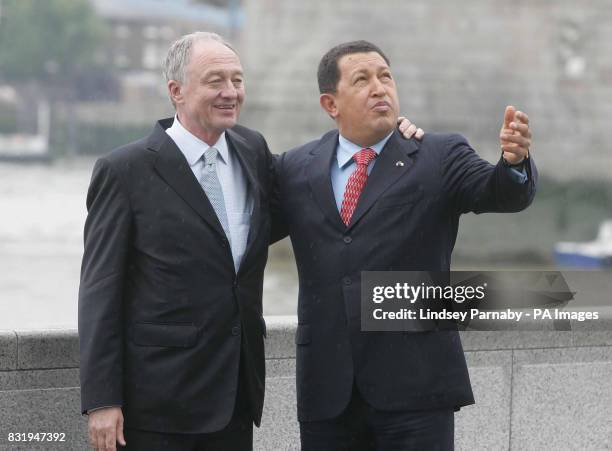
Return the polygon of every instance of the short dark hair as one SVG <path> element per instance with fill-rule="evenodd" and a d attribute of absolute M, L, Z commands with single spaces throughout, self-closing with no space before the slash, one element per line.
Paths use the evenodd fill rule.
<path fill-rule="evenodd" d="M 359 40 L 343 43 L 338 45 L 329 50 L 322 58 L 318 67 L 317 76 L 320 93 L 335 93 L 340 79 L 340 71 L 338 66 L 338 62 L 343 56 L 356 53 L 360 53 L 377 52 L 390 67 L 390 61 L 381 49 L 375 45 L 365 40 Z"/>

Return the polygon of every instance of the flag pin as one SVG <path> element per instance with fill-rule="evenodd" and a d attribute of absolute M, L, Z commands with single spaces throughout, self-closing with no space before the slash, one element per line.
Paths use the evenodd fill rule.
<path fill-rule="evenodd" d="M 404 162 L 400 161 L 397 161 L 396 163 L 396 167 L 402 167 L 404 166 Z"/>

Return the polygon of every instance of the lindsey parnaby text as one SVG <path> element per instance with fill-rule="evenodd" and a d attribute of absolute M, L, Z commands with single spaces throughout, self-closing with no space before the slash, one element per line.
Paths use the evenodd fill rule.
<path fill-rule="evenodd" d="M 421 309 L 413 310 L 406 308 L 390 311 L 388 311 L 378 308 L 373 310 L 373 318 L 376 320 L 451 320 L 463 322 L 470 320 L 497 320 L 506 321 L 537 320 L 571 320 L 578 321 L 595 320 L 599 319 L 599 312 L 595 311 L 566 311 L 561 309 L 553 308 L 542 309 L 538 308 L 523 310 L 519 311 L 510 309 L 500 310 L 483 310 L 474 308 L 462 311 L 455 311 L 451 309 L 442 309 L 438 310 L 426 309 Z"/>

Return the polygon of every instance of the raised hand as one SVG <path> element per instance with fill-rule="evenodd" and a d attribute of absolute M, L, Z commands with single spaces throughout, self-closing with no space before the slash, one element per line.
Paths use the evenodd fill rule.
<path fill-rule="evenodd" d="M 531 143 L 531 132 L 529 126 L 529 119 L 527 114 L 516 110 L 514 106 L 507 106 L 505 110 L 504 119 L 500 134 L 500 143 L 504 160 L 511 165 L 519 164 L 529 156 L 529 150 Z"/>
<path fill-rule="evenodd" d="M 424 135 L 424 131 L 420 128 L 418 128 L 413 124 L 406 118 L 401 115 L 398 119 L 398 128 L 401 133 L 405 139 L 409 139 L 414 136 L 414 139 L 421 140 Z"/>

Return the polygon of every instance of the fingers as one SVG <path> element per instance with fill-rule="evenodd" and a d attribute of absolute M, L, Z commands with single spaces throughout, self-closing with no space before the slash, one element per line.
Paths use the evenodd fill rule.
<path fill-rule="evenodd" d="M 500 144 L 504 159 L 511 164 L 518 164 L 529 156 L 529 149 L 531 145 L 531 140 L 532 136 L 529 125 L 529 118 L 524 112 L 518 111 L 512 106 L 507 106 L 504 115 L 504 123 L 500 132 Z"/>
<path fill-rule="evenodd" d="M 504 115 L 504 120 L 502 129 L 503 128 L 510 128 L 510 123 L 514 120 L 515 116 L 516 110 L 514 106 L 510 105 L 506 107 Z"/>
<path fill-rule="evenodd" d="M 123 434 L 123 416 L 120 408 L 103 408 L 89 413 L 88 429 L 90 445 L 97 450 L 104 451 L 117 451 L 117 440 L 119 439 L 121 444 L 125 446 L 125 440 Z"/>
<path fill-rule="evenodd" d="M 97 442 L 96 450 L 103 451 L 105 451 L 106 447 L 105 442 L 105 434 L 101 431 L 96 432 Z"/>
<path fill-rule="evenodd" d="M 506 142 L 501 144 L 501 148 L 503 155 L 504 160 L 508 163 L 512 165 L 519 164 L 528 157 L 529 153 L 529 148 L 522 146 L 518 144 Z"/>
<path fill-rule="evenodd" d="M 105 439 L 104 435 L 102 431 L 98 429 L 96 425 L 91 425 L 90 423 L 89 429 L 90 445 L 96 450 L 105 450 Z"/>
<path fill-rule="evenodd" d="M 117 439 L 116 432 L 115 428 L 110 428 L 106 429 L 100 430 L 94 434 L 95 439 L 93 443 L 89 443 L 97 450 L 104 451 L 116 451 L 117 449 L 116 445 Z M 122 446 L 125 445 L 125 439 L 122 444 Z"/>
<path fill-rule="evenodd" d="M 89 435 L 89 444 L 93 449 L 97 449 L 98 447 L 98 438 L 91 429 L 91 428 L 88 429 Z"/>
<path fill-rule="evenodd" d="M 117 439 L 117 440 L 121 446 L 126 446 L 126 442 L 124 437 L 123 428 L 123 418 L 120 418 L 118 422 L 116 431 Z"/>
<path fill-rule="evenodd" d="M 409 120 L 404 117 L 400 116 L 399 118 L 398 116 L 398 128 L 403 135 L 405 136 L 407 131 L 412 127 L 414 127 L 414 126 Z M 416 126 L 415 129 L 416 131 Z"/>
<path fill-rule="evenodd" d="M 526 148 L 530 148 L 531 140 L 521 135 L 514 135 L 502 133 L 500 136 L 500 140 L 501 144 L 508 144 L 513 143 Z"/>
<path fill-rule="evenodd" d="M 116 445 L 116 428 L 114 425 L 114 427 L 107 429 L 106 428 L 105 439 L 105 446 L 104 450 L 107 451 L 115 451 L 117 450 Z"/>
<path fill-rule="evenodd" d="M 514 134 L 516 134 L 512 132 L 517 132 L 524 136 L 528 138 L 531 138 L 531 133 L 528 125 L 526 124 L 516 122 L 512 122 L 508 125 L 510 125 L 510 129 L 502 129 L 502 133 Z"/>
<path fill-rule="evenodd" d="M 411 124 L 403 133 L 403 135 L 405 139 L 409 139 L 414 136 L 417 131 L 417 127 L 413 124 Z"/>
<path fill-rule="evenodd" d="M 518 164 L 528 157 L 529 153 L 529 146 L 521 143 L 511 142 L 514 140 L 518 140 L 523 139 L 522 137 L 511 135 L 508 140 L 503 140 L 501 143 L 501 149 L 503 153 L 503 157 L 506 162 L 512 165 Z"/>
<path fill-rule="evenodd" d="M 515 118 L 524 124 L 529 125 L 529 120 L 528 115 L 523 112 L 519 111 L 517 111 L 515 115 Z"/>
<path fill-rule="evenodd" d="M 401 133 L 405 139 L 409 139 L 413 137 L 418 140 L 422 139 L 425 133 L 421 128 L 418 128 L 406 118 L 401 116 L 398 119 L 398 128 Z"/>
<path fill-rule="evenodd" d="M 506 107 L 504 114 L 504 124 L 502 128 L 511 128 L 510 125 L 513 122 L 519 122 L 526 125 L 529 125 L 529 118 L 527 114 L 521 111 L 517 111 L 514 106 L 510 105 Z"/>

